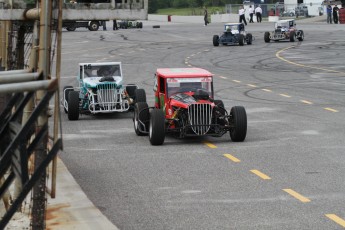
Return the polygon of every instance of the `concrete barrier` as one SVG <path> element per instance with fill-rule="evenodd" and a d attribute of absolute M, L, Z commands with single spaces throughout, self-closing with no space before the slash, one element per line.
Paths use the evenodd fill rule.
<path fill-rule="evenodd" d="M 168 15 L 160 15 L 148 14 L 148 20 L 153 21 L 168 22 Z"/>
<path fill-rule="evenodd" d="M 239 15 L 237 14 L 212 14 L 211 17 L 211 22 L 217 23 L 218 22 L 238 22 L 239 20 Z"/>
<path fill-rule="evenodd" d="M 204 16 L 178 16 L 172 15 L 171 18 L 171 22 L 176 22 L 193 23 L 197 23 L 204 24 Z"/>
<path fill-rule="evenodd" d="M 279 16 L 269 16 L 268 19 L 269 22 L 275 22 L 279 20 Z"/>

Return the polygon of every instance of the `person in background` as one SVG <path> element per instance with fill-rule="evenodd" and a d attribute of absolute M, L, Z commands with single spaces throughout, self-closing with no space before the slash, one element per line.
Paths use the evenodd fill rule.
<path fill-rule="evenodd" d="M 113 30 L 118 30 L 117 20 L 115 18 L 113 21 Z"/>
<path fill-rule="evenodd" d="M 249 8 L 248 13 L 249 11 L 250 18 L 249 23 L 254 23 L 253 20 L 254 8 L 253 10 L 252 5 L 250 5 Z"/>
<path fill-rule="evenodd" d="M 338 15 L 339 9 L 336 4 L 333 8 L 333 19 L 335 24 L 338 24 L 338 18 L 339 20 Z"/>
<path fill-rule="evenodd" d="M 208 12 L 206 7 L 204 7 L 204 26 L 207 26 L 208 22 Z"/>
<path fill-rule="evenodd" d="M 260 23 L 261 23 L 262 19 L 262 10 L 259 4 L 255 9 L 255 13 L 257 18 L 257 22 Z"/>
<path fill-rule="evenodd" d="M 104 31 L 107 30 L 106 27 L 106 21 L 103 21 L 102 24 L 103 25 L 103 29 Z"/>
<path fill-rule="evenodd" d="M 332 24 L 332 8 L 330 4 L 328 4 L 326 9 L 327 15 L 327 22 L 328 24 Z"/>
<path fill-rule="evenodd" d="M 241 24 L 243 20 L 245 24 L 246 26 L 247 24 L 245 17 L 245 10 L 243 6 L 240 6 L 239 11 L 239 21 Z"/>

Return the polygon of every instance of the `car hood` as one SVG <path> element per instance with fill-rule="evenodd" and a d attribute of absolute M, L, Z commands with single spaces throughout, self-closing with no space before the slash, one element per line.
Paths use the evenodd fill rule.
<path fill-rule="evenodd" d="M 100 82 L 101 77 L 88 77 L 90 78 L 85 78 L 83 81 L 83 83 L 84 87 L 91 88 L 96 88 L 97 86 L 98 85 L 106 83 L 109 83 L 105 81 L 104 82 Z M 117 86 L 121 86 L 122 84 L 122 79 L 119 77 L 113 77 L 114 79 L 115 80 L 110 83 L 116 83 Z"/>

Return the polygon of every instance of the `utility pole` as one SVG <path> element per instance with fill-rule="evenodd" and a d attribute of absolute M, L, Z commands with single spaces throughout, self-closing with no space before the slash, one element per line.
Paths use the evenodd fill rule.
<path fill-rule="evenodd" d="M 50 53 L 52 16 L 52 0 L 41 0 L 39 7 L 40 11 L 39 54 L 39 58 L 38 69 L 43 75 L 43 80 L 47 80 L 48 76 L 50 77 Z M 46 191 L 46 172 L 42 172 L 42 173 L 33 190 L 33 197 L 32 220 L 32 230 L 45 230 Z M 37 168 L 43 161 L 47 155 L 47 150 L 48 136 L 46 135 L 43 140 L 36 149 L 35 156 L 35 171 Z M 36 128 L 36 132 L 40 131 L 48 121 L 47 112 L 48 107 L 39 116 Z M 37 102 L 41 101 L 44 96 L 44 91 L 37 91 L 36 98 Z"/>

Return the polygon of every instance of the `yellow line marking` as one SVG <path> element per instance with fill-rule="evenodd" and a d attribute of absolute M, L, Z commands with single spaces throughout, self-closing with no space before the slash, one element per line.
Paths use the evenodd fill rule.
<path fill-rule="evenodd" d="M 323 108 L 326 110 L 333 112 L 338 112 L 340 111 L 330 108 Z"/>
<path fill-rule="evenodd" d="M 233 80 L 233 82 L 240 83 L 242 82 L 238 80 Z"/>
<path fill-rule="evenodd" d="M 266 89 L 262 89 L 263 91 L 268 92 L 272 92 L 272 90 Z"/>
<path fill-rule="evenodd" d="M 210 49 L 207 49 L 203 51 L 207 52 L 210 51 L 208 50 Z"/>
<path fill-rule="evenodd" d="M 257 170 L 253 169 L 254 170 L 250 170 L 250 171 L 261 178 L 265 180 L 267 180 L 272 179 L 270 177 L 263 173 Z"/>
<path fill-rule="evenodd" d="M 287 98 L 291 98 L 291 96 L 286 94 L 279 94 L 279 95 Z"/>
<path fill-rule="evenodd" d="M 235 157 L 230 154 L 224 154 L 224 156 L 232 161 L 237 163 L 241 161 L 239 159 Z"/>
<path fill-rule="evenodd" d="M 305 100 L 300 100 L 301 102 L 307 104 L 311 104 L 309 105 L 314 104 L 312 102 Z"/>
<path fill-rule="evenodd" d="M 284 61 L 290 64 L 306 68 L 316 69 L 318 70 L 322 70 L 328 72 L 338 73 L 345 74 L 345 72 L 338 71 L 324 68 L 317 67 L 305 65 L 290 61 L 280 56 L 281 53 L 289 49 L 294 48 L 296 47 L 294 46 L 290 46 L 292 47 L 288 47 L 281 50 L 276 53 L 276 57 L 283 61 Z"/>
<path fill-rule="evenodd" d="M 188 66 L 191 67 L 193 66 L 189 64 Z"/>
<path fill-rule="evenodd" d="M 227 78 L 223 76 L 218 76 L 223 79 L 227 79 Z"/>
<path fill-rule="evenodd" d="M 214 149 L 218 147 L 213 144 L 209 142 L 205 142 L 203 143 L 209 147 L 209 148 L 213 148 Z"/>
<path fill-rule="evenodd" d="M 247 86 L 255 88 L 258 86 L 251 84 L 247 84 Z"/>
<path fill-rule="evenodd" d="M 186 59 L 190 59 L 190 57 L 186 57 Z"/>
<path fill-rule="evenodd" d="M 188 61 L 185 61 L 185 64 L 188 64 Z"/>
<path fill-rule="evenodd" d="M 334 214 L 325 214 L 325 216 L 332 220 L 343 227 L 345 227 L 345 220 L 341 218 Z"/>
<path fill-rule="evenodd" d="M 194 54 L 189 55 L 192 57 L 196 55 Z"/>
<path fill-rule="evenodd" d="M 283 189 L 283 191 L 287 192 L 289 194 L 299 200 L 304 203 L 308 202 L 312 201 L 311 200 L 305 197 L 291 189 Z"/>

